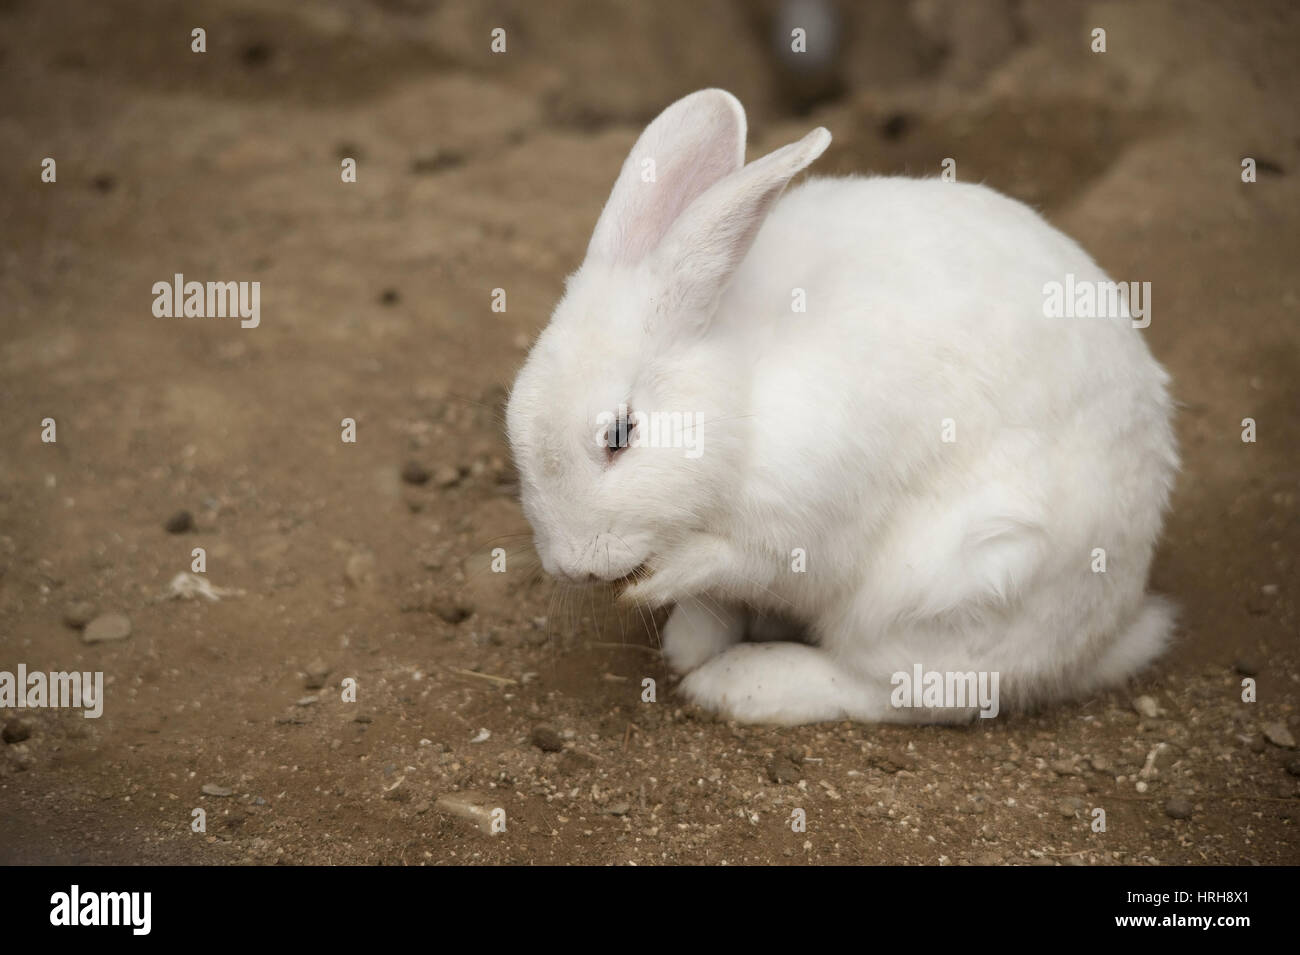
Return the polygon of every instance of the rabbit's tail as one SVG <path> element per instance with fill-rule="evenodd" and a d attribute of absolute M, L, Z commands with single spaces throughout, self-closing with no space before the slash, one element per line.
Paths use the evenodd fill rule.
<path fill-rule="evenodd" d="M 1148 594 L 1134 619 L 1127 629 L 1120 633 L 1112 645 L 1103 653 L 1086 680 L 1085 690 L 1098 690 L 1119 685 L 1142 670 L 1166 649 L 1170 640 L 1177 614 L 1177 607 L 1166 598 Z"/>

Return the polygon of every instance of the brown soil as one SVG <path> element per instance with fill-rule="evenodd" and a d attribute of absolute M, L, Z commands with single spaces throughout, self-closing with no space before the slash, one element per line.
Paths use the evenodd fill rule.
<path fill-rule="evenodd" d="M 0 712 L 14 742 L 0 744 L 0 862 L 293 863 L 1300 863 L 1300 768 L 1280 729 L 1299 735 L 1298 552 L 1300 136 L 1295 125 L 1300 17 L 1290 4 L 917 3 L 846 6 L 839 54 L 819 70 L 796 76 L 768 51 L 774 3 L 422 3 L 415 0 L 224 0 L 182 5 L 6 0 L 0 3 L 0 251 L 0 669 L 104 670 L 108 683 L 102 719 L 49 709 Z M 499 420 L 503 391 L 581 254 L 611 181 L 640 124 L 677 96 L 706 84 L 732 88 L 751 110 L 753 155 L 824 123 L 837 138 L 817 170 L 937 173 L 941 161 L 1039 207 L 1119 277 L 1153 282 L 1152 348 L 1174 375 L 1185 464 L 1152 583 L 1183 606 L 1177 647 L 1127 691 L 964 729 L 825 725 L 788 729 L 729 726 L 682 706 L 655 650 L 654 622 L 616 612 L 601 592 L 560 592 L 533 572 Z M 153 317 L 151 286 L 174 275 L 262 282 L 262 323 Z M 130 616 L 131 637 L 89 646 L 62 618 L 75 601 Z M 461 789 L 506 810 L 507 832 L 490 837 L 436 804 Z M 208 582 L 232 592 L 219 601 L 163 599 L 195 547 L 206 548 Z M 193 513 L 193 529 L 172 534 L 163 525 L 180 509 Z M 401 479 L 409 461 L 434 474 L 423 486 Z M 491 27 L 507 28 L 508 53 L 489 53 Z M 511 552 L 507 574 L 487 570 L 495 546 Z M 1108 53 L 1088 51 L 1093 26 L 1107 29 Z M 358 182 L 340 183 L 343 156 L 358 158 Z M 1241 702 L 1243 673 L 1258 680 L 1258 703 Z M 189 52 L 192 27 L 207 29 L 208 53 Z M 1240 181 L 1242 157 L 1258 160 L 1258 182 Z M 1132 703 L 1150 695 L 1162 715 L 1141 717 Z M 640 702 L 644 677 L 658 681 L 658 703 Z M 39 181 L 45 156 L 57 159 L 57 183 Z M 342 418 L 357 420 L 357 443 L 340 441 Z M 207 833 L 190 831 L 193 808 L 208 811 Z M 1258 442 L 1241 442 L 1242 418 L 1258 422 Z M 507 312 L 491 311 L 492 288 L 507 289 Z M 41 442 L 43 418 L 57 420 L 57 443 Z M 344 703 L 337 683 L 351 677 L 359 701 Z M 790 830 L 792 809 L 807 811 L 807 833 Z"/>

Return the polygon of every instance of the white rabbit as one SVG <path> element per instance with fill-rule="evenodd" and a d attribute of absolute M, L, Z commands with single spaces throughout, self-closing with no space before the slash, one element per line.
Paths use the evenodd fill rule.
<path fill-rule="evenodd" d="M 1107 281 L 1084 250 L 1023 205 L 980 185 L 903 178 L 812 179 L 782 196 L 788 181 L 823 153 L 832 138 L 824 128 L 745 166 L 745 112 L 732 94 L 711 88 L 681 98 L 648 126 L 625 161 L 581 265 L 519 374 L 507 408 L 508 435 L 520 470 L 523 507 L 546 572 L 571 581 L 634 579 L 622 595 L 639 606 L 676 604 L 663 632 L 663 649 L 690 700 L 734 720 L 790 724 L 841 719 L 920 722 L 969 720 L 977 707 L 929 697 L 900 708 L 896 673 L 997 674 L 1002 709 L 1062 699 L 1121 682 L 1163 650 L 1173 625 L 1172 606 L 1145 593 L 1146 576 L 1178 465 L 1166 375 L 1128 318 L 1045 318 L 1045 283 Z M 806 629 L 806 642 L 742 642 L 749 620 L 786 617 Z M 645 440 L 651 414 L 681 414 L 656 442 Z"/>

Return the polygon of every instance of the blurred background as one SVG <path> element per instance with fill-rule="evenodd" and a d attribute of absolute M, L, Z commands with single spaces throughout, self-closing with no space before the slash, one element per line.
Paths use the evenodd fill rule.
<path fill-rule="evenodd" d="M 110 684 L 102 720 L 52 711 L 0 712 L 0 860 L 221 862 L 628 861 L 1295 862 L 1297 671 L 1298 222 L 1300 15 L 1296 3 L 738 0 L 676 2 L 301 0 L 0 0 L 0 667 L 105 670 Z M 484 573 L 493 546 L 528 550 L 499 415 L 506 387 L 581 255 L 617 170 L 643 124 L 680 95 L 708 85 L 731 89 L 749 110 L 751 158 L 825 124 L 835 141 L 813 172 L 939 175 L 941 163 L 1031 204 L 1086 247 L 1116 279 L 1152 282 L 1151 349 L 1173 374 L 1185 464 L 1152 583 L 1184 607 L 1177 648 L 1130 694 L 972 731 L 817 726 L 786 731 L 722 727 L 678 709 L 653 648 L 654 621 L 613 618 L 598 595 L 557 593 L 529 571 Z M 178 273 L 197 281 L 260 281 L 261 324 L 153 317 L 151 286 Z M 440 797 L 499 788 L 519 824 L 507 841 L 464 829 Z M 835 838 L 796 839 L 779 822 L 796 779 L 808 779 Z M 171 583 L 200 545 L 221 600 L 187 599 Z M 1080 810 L 1113 795 L 1113 837 L 1091 840 Z M 87 621 L 121 613 L 131 634 L 110 643 L 87 642 Z M 647 673 L 661 680 L 664 706 L 643 707 L 634 693 Z M 345 675 L 360 680 L 360 703 L 345 706 L 331 688 Z M 214 814 L 208 835 L 189 832 L 189 809 L 203 804 Z M 1245 675 L 1260 681 L 1258 704 L 1239 702 Z M 356 419 L 357 444 L 340 442 L 340 421 Z M 57 420 L 57 444 L 41 442 L 43 418 Z M 340 181 L 342 159 L 357 160 L 356 183 Z M 43 158 L 57 160 L 57 182 L 41 182 Z M 790 52 L 794 28 L 806 30 L 806 54 Z M 1245 417 L 1257 421 L 1258 441 L 1241 442 Z M 206 53 L 191 51 L 193 29 L 205 30 Z"/>

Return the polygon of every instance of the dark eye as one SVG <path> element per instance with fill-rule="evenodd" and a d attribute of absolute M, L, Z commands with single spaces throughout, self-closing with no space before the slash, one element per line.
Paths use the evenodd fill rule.
<path fill-rule="evenodd" d="M 606 444 L 607 456 L 611 460 L 628 447 L 635 427 L 635 423 L 630 412 L 622 411 L 610 425 L 607 434 Z"/>

